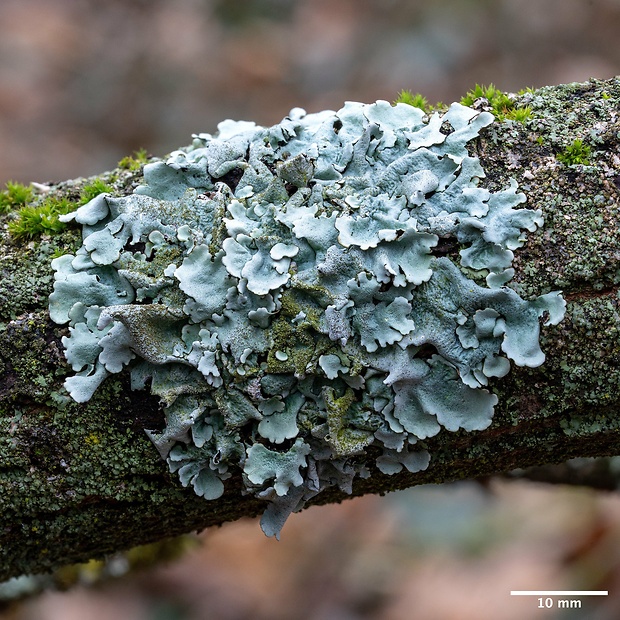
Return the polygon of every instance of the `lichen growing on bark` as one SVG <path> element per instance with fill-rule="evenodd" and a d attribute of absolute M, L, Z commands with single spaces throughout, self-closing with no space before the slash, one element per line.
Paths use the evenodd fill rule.
<path fill-rule="evenodd" d="M 514 178 L 529 207 L 542 210 L 545 226 L 527 234 L 526 244 L 513 253 L 514 278 L 506 284 L 527 301 L 561 288 L 568 305 L 561 323 L 541 328 L 540 345 L 547 358 L 539 368 L 516 367 L 504 378 L 490 378 L 488 389 L 499 397 L 491 426 L 482 432 L 442 432 L 417 443 L 406 458 L 417 461 L 422 446 L 433 456 L 426 470 L 413 474 L 387 448 L 380 462 L 381 447 L 367 447 L 368 460 L 377 460 L 369 478 L 356 478 L 344 492 L 333 486 L 308 501 L 308 505 L 322 504 L 368 493 L 381 493 L 427 483 L 494 475 L 498 472 L 569 459 L 618 454 L 620 447 L 618 417 L 620 374 L 620 301 L 618 297 L 620 250 L 620 167 L 617 111 L 620 107 L 620 79 L 548 87 L 518 96 L 518 105 L 527 105 L 533 111 L 525 123 L 493 122 L 466 146 L 470 155 L 478 157 L 486 174 L 478 186 L 494 192 L 506 189 Z M 129 370 L 108 377 L 87 403 L 79 404 L 68 398 L 61 384 L 72 371 L 64 359 L 61 337 L 69 335 L 68 327 L 50 323 L 47 300 L 54 282 L 50 259 L 80 248 L 79 228 L 71 225 L 60 235 L 44 235 L 26 244 L 17 244 L 5 229 L 11 213 L 0 217 L 5 226 L 0 231 L 1 278 L 0 289 L 0 577 L 46 571 L 69 562 L 84 561 L 139 544 L 257 514 L 264 510 L 264 501 L 242 494 L 240 475 L 226 480 L 224 496 L 207 502 L 179 484 L 177 473 L 171 474 L 141 429 L 161 430 L 164 416 L 157 396 L 130 389 Z M 287 364 L 274 354 L 296 338 L 296 362 L 301 366 L 307 358 L 300 353 L 320 326 L 320 312 L 311 310 L 302 326 L 292 322 L 304 300 L 288 288 L 281 297 L 283 315 L 273 322 L 275 348 L 269 364 Z M 261 428 L 273 441 L 291 433 L 311 431 L 311 419 L 297 424 L 292 408 L 288 418 L 267 417 Z M 115 196 L 128 195 L 143 181 L 140 173 L 117 169 L 100 177 L 113 186 Z M 555 157 L 578 137 L 591 146 L 590 165 L 566 166 Z M 76 178 L 34 193 L 76 199 L 87 180 Z M 432 252 L 458 263 L 459 241 L 441 237 Z M 210 253 L 216 253 L 226 235 L 225 210 L 218 206 Z M 333 354 L 316 351 L 327 378 L 346 364 Z M 286 386 L 287 375 L 273 373 L 265 384 L 274 394 Z M 484 289 L 487 274 L 460 267 L 462 271 Z M 333 394 L 334 402 L 346 403 L 347 392 Z M 234 184 L 238 170 L 221 179 Z M 336 433 L 341 428 L 337 414 L 331 425 Z M 403 468 L 394 475 L 383 475 L 382 470 Z"/>
<path fill-rule="evenodd" d="M 222 496 L 227 479 L 242 472 L 246 492 L 270 501 L 261 523 L 266 533 L 277 536 L 286 516 L 331 485 L 350 490 L 354 476 L 368 476 L 371 465 L 388 474 L 425 469 L 431 457 L 421 442 L 442 430 L 483 430 L 490 424 L 498 397 L 487 389 L 490 379 L 505 377 L 513 363 L 536 368 L 545 360 L 538 343 L 540 316 L 555 325 L 563 316 L 564 302 L 556 291 L 526 302 L 505 285 L 512 277 L 513 252 L 543 223 L 540 211 L 518 207 L 526 200 L 514 181 L 495 193 L 477 186 L 485 171 L 465 147 L 494 117 L 459 104 L 428 117 L 416 107 L 379 101 L 370 105 L 349 102 L 339 111 L 307 115 L 297 108 L 278 125 L 266 129 L 247 122 L 225 121 L 216 136 L 198 134 L 192 146 L 144 168 L 145 184 L 121 199 L 103 193 L 63 219 L 83 226 L 83 247 L 52 261 L 56 282 L 50 300 L 51 319 L 69 326 L 69 336 L 63 338 L 66 358 L 76 373 L 64 385 L 76 402 L 87 402 L 107 377 L 129 366 L 133 388 L 149 387 L 165 406 L 167 429 L 148 434 L 184 485 L 209 500 Z M 459 244 L 460 251 L 450 258 L 437 249 L 440 240 Z M 366 450 L 371 445 L 381 450 L 372 462 Z M 481 286 L 465 275 L 472 272 L 487 285 Z"/>

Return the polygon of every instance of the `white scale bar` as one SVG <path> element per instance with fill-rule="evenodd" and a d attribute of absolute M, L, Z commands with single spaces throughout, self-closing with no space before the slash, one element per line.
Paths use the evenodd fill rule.
<path fill-rule="evenodd" d="M 607 596 L 609 591 L 562 591 L 542 590 L 540 591 L 511 591 L 510 594 L 514 596 Z"/>

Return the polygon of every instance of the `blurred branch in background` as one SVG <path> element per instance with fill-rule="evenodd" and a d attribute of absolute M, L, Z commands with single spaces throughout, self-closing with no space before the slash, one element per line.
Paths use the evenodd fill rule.
<path fill-rule="evenodd" d="M 539 466 L 515 470 L 506 474 L 506 478 L 514 480 L 528 480 L 553 484 L 561 484 L 575 486 L 583 486 L 606 491 L 617 491 L 620 487 L 620 457 L 609 457 L 605 458 L 580 458 L 572 459 L 560 464 Z"/>
<path fill-rule="evenodd" d="M 280 543 L 264 538 L 255 521 L 245 520 L 202 533 L 199 547 L 190 548 L 184 559 L 144 572 L 135 572 L 91 586 L 87 573 L 69 592 L 47 592 L 37 599 L 5 607 L 4 620 L 61 620 L 84 617 L 94 620 L 113 620 L 127 617 L 154 620 L 203 620 L 212 617 L 221 620 L 273 620 L 338 618 L 361 620 L 406 620 L 411 619 L 513 620 L 550 618 L 549 612 L 524 601 L 513 601 L 507 594 L 512 589 L 608 588 L 613 595 L 620 584 L 620 501 L 614 496 L 579 489 L 494 480 L 487 488 L 468 482 L 442 486 L 424 486 L 380 497 L 369 496 L 339 505 L 312 508 L 293 517 Z M 615 620 L 619 607 L 614 595 L 585 603 L 583 612 L 598 619 Z"/>

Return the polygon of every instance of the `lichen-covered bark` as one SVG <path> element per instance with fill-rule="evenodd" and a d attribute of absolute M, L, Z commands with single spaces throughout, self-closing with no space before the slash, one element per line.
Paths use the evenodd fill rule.
<path fill-rule="evenodd" d="M 528 197 L 528 206 L 542 209 L 546 223 L 515 254 L 515 276 L 510 284 L 524 299 L 561 289 L 568 304 L 565 319 L 558 325 L 543 328 L 541 342 L 547 361 L 537 369 L 516 368 L 506 377 L 490 384 L 499 399 L 492 425 L 485 432 L 442 432 L 424 443 L 432 458 L 427 471 L 388 476 L 374 470 L 370 478 L 354 480 L 353 495 L 482 476 L 535 465 L 562 462 L 572 457 L 620 454 L 620 321 L 618 291 L 620 276 L 619 188 L 620 184 L 620 78 L 543 89 L 520 96 L 519 103 L 531 106 L 532 114 L 524 124 L 510 121 L 492 124 L 472 146 L 488 175 L 483 183 L 493 190 L 505 188 L 513 177 Z M 0 237 L 0 580 L 24 573 L 36 573 L 140 544 L 261 512 L 265 504 L 241 495 L 239 479 L 228 479 L 224 496 L 208 503 L 180 485 L 142 430 L 164 426 L 159 401 L 146 391 L 132 392 L 125 374 L 110 377 L 87 404 L 77 404 L 68 397 L 61 384 L 69 373 L 60 339 L 67 330 L 50 322 L 47 308 L 53 280 L 50 260 L 64 249 L 75 250 L 81 243 L 78 228 L 27 243 L 16 243 L 4 229 Z M 589 165 L 567 165 L 556 158 L 578 139 L 590 146 Z M 122 195 L 140 183 L 139 173 L 118 170 L 102 176 Z M 315 503 L 337 502 L 349 496 L 333 488 L 319 495 Z M 83 182 L 78 180 L 52 188 L 61 195 L 74 196 Z"/>

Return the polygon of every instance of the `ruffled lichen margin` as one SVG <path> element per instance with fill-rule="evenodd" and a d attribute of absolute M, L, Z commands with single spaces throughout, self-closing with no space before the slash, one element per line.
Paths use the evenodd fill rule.
<path fill-rule="evenodd" d="M 542 326 L 540 340 L 546 362 L 534 368 L 514 364 L 506 377 L 491 377 L 485 390 L 498 397 L 491 425 L 482 431 L 439 432 L 412 447 L 428 451 L 432 458 L 426 470 L 385 475 L 372 462 L 382 454 L 381 444 L 366 447 L 370 478 L 354 478 L 350 495 L 333 485 L 309 500 L 307 505 L 333 502 L 370 492 L 381 493 L 418 484 L 476 477 L 576 457 L 620 454 L 620 346 L 620 303 L 618 297 L 620 265 L 620 167 L 617 111 L 620 107 L 620 79 L 607 80 L 545 88 L 515 97 L 516 105 L 528 105 L 533 112 L 526 122 L 494 122 L 466 145 L 469 155 L 478 157 L 486 175 L 478 185 L 494 193 L 507 190 L 513 178 L 528 201 L 518 206 L 541 211 L 545 225 L 527 233 L 524 245 L 513 253 L 514 276 L 506 285 L 528 301 L 560 289 L 567 302 L 565 317 L 558 325 Z M 66 363 L 61 338 L 70 335 L 68 328 L 49 322 L 48 299 L 54 283 L 50 260 L 68 252 L 75 255 L 82 244 L 78 227 L 69 227 L 65 232 L 16 245 L 5 229 L 0 229 L 0 362 L 2 366 L 0 394 L 0 577 L 45 571 L 60 565 L 102 556 L 134 545 L 264 512 L 265 501 L 242 493 L 240 475 L 226 479 L 224 496 L 208 502 L 180 484 L 177 473 L 171 474 L 143 430 L 163 431 L 160 399 L 148 390 L 131 390 L 129 371 L 110 374 L 85 404 L 69 398 L 62 385 L 72 370 Z M 118 169 L 99 178 L 113 187 L 113 197 L 126 196 L 145 183 L 141 172 Z M 54 195 L 77 200 L 86 179 L 34 187 L 35 201 Z M 589 165 L 567 165 L 556 158 L 578 139 L 591 146 Z M 461 271 L 458 239 L 441 238 L 433 249 L 433 259 L 449 258 Z M 464 274 L 487 290 L 486 278 L 466 268 Z M 424 360 L 436 353 L 426 348 Z M 224 179 L 234 184 L 235 172 Z"/>
<path fill-rule="evenodd" d="M 129 366 L 132 389 L 148 388 L 165 404 L 166 428 L 148 435 L 181 482 L 209 501 L 221 497 L 226 479 L 243 474 L 243 492 L 268 501 L 261 523 L 266 534 L 278 536 L 286 517 L 331 485 L 350 492 L 354 478 L 370 476 L 370 464 L 386 474 L 426 469 L 432 456 L 420 442 L 444 430 L 481 431 L 490 425 L 497 399 L 486 387 L 491 379 L 507 376 L 511 365 L 538 367 L 545 359 L 539 344 L 539 317 L 554 325 L 563 318 L 565 303 L 557 291 L 526 301 L 505 285 L 513 277 L 512 254 L 544 222 L 540 210 L 519 207 L 527 200 L 514 181 L 496 193 L 477 186 L 485 171 L 465 146 L 493 121 L 493 115 L 455 103 L 445 113 L 428 116 L 415 107 L 381 101 L 373 104 L 347 103 L 340 111 L 309 114 L 297 108 L 279 124 L 266 129 L 247 122 L 222 122 L 216 135 L 198 134 L 192 146 L 144 168 L 144 183 L 128 196 L 116 198 L 104 193 L 60 220 L 82 224 L 83 245 L 77 252 L 54 259 L 55 288 L 50 297 L 50 316 L 58 324 L 69 324 L 69 336 L 62 338 L 66 357 L 76 374 L 64 382 L 73 400 L 86 403 L 107 377 Z M 440 240 L 460 246 L 456 261 L 436 251 Z M 380 456 L 367 456 L 371 445 L 380 449 Z"/>

